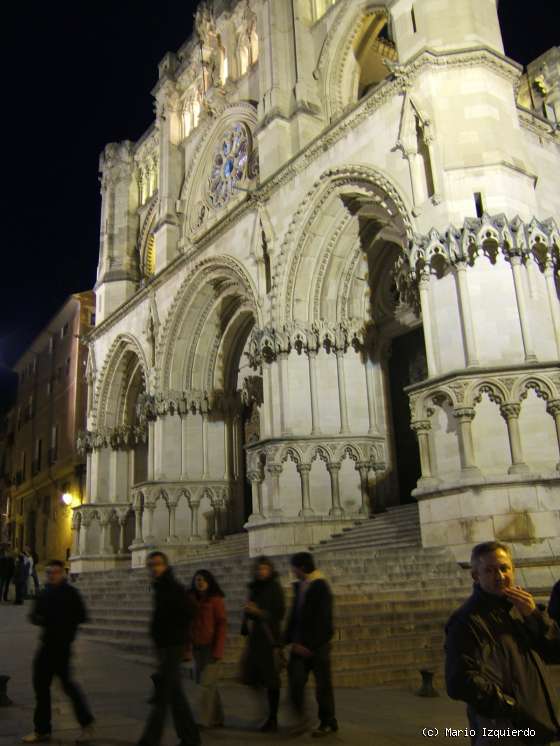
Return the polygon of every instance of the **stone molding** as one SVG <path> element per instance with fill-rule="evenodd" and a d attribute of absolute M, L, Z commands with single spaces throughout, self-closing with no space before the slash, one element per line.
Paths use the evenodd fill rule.
<path fill-rule="evenodd" d="M 219 509 L 223 508 L 230 498 L 232 484 L 226 480 L 208 480 L 154 481 L 135 485 L 131 490 L 131 505 L 136 509 L 143 507 L 154 507 L 159 500 L 163 500 L 168 507 L 175 507 L 182 496 L 186 498 L 189 507 L 198 506 L 204 497 L 208 497 L 212 507 Z"/>
<path fill-rule="evenodd" d="M 481 218 L 466 218 L 461 229 L 453 226 L 442 232 L 432 228 L 427 235 L 415 234 L 408 247 L 402 249 L 395 267 L 395 279 L 401 300 L 415 308 L 419 308 L 419 285 L 427 275 L 441 276 L 448 267 L 473 266 L 480 256 L 485 256 L 495 265 L 499 253 L 510 263 L 518 258 L 521 262 L 534 261 L 542 272 L 549 267 L 557 268 L 559 264 L 560 244 L 560 232 L 557 224 L 553 218 L 543 221 L 533 218 L 529 223 L 517 217 L 509 221 L 504 214 L 490 216 L 485 212 Z"/>

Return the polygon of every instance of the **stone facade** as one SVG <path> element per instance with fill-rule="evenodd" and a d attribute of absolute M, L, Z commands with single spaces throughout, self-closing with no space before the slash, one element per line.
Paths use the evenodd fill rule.
<path fill-rule="evenodd" d="M 87 456 L 87 500 L 75 513 L 75 571 L 108 567 L 128 556 L 139 565 L 148 547 L 164 546 L 177 557 L 227 533 L 248 529 L 251 552 L 283 553 L 312 544 L 384 507 L 418 499 L 425 546 L 450 545 L 461 560 L 474 540 L 497 536 L 511 540 L 519 551 L 543 558 L 559 552 L 560 310 L 558 295 L 560 143 L 557 124 L 558 50 L 551 50 L 528 75 L 504 54 L 494 0 L 397 0 L 373 3 L 366 0 L 241 0 L 199 4 L 193 37 L 161 61 L 154 91 L 156 119 L 141 141 L 108 144 L 101 158 L 102 210 L 96 329 L 90 334 L 88 425 L 79 442 Z M 538 104 L 526 93 L 538 86 Z"/>

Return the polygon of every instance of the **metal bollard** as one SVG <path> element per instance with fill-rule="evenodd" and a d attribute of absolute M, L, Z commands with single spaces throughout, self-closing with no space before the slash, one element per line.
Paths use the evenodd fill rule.
<path fill-rule="evenodd" d="M 13 704 L 12 700 L 8 697 L 7 692 L 7 686 L 11 676 L 4 675 L 0 675 L 0 707 L 8 706 Z"/>
<path fill-rule="evenodd" d="M 434 672 L 425 669 L 421 669 L 420 673 L 422 677 L 422 684 L 420 688 L 416 691 L 417 696 L 424 697 L 438 697 L 439 693 L 434 689 L 433 682 Z"/>

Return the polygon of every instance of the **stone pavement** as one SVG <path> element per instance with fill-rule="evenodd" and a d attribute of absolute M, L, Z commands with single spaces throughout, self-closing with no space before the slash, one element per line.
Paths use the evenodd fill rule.
<path fill-rule="evenodd" d="M 340 733 L 325 740 L 328 744 L 359 746 L 411 746 L 428 743 L 452 743 L 444 734 L 446 727 L 463 728 L 466 724 L 463 704 L 451 701 L 443 695 L 436 699 L 420 699 L 411 691 L 383 688 L 339 689 L 336 694 Z M 92 742 L 99 746 L 134 746 L 139 738 L 148 708 L 146 701 L 151 689 L 150 668 L 118 655 L 111 649 L 94 642 L 79 639 L 75 646 L 74 666 L 77 679 L 86 692 L 97 720 L 98 737 Z M 0 746 L 16 746 L 22 735 L 32 730 L 33 696 L 30 673 L 38 630 L 27 622 L 28 605 L 21 607 L 1 603 L 0 608 L 0 674 L 11 675 L 8 692 L 15 705 L 0 709 Z M 277 735 L 263 735 L 255 731 L 261 712 L 255 696 L 244 687 L 233 684 L 222 687 L 226 713 L 226 728 L 203 732 L 203 744 L 210 746 L 246 746 L 251 743 L 266 745 L 290 741 L 304 745 L 318 742 L 307 734 L 293 739 L 285 726 Z M 53 723 L 55 731 L 51 744 L 72 744 L 78 731 L 68 702 L 55 684 L 53 692 Z M 177 741 L 169 721 L 163 746 L 175 746 Z M 196 709 L 196 688 L 189 682 L 186 687 L 190 699 Z M 280 715 L 281 725 L 289 724 L 289 709 L 283 705 Z M 422 735 L 422 728 L 437 728 L 439 735 L 431 737 Z"/>

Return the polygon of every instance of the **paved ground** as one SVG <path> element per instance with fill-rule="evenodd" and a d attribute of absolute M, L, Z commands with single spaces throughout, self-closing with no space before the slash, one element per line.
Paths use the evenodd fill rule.
<path fill-rule="evenodd" d="M 328 744 L 359 746 L 409 746 L 429 743 L 451 743 L 451 739 L 444 736 L 445 728 L 463 728 L 466 724 L 463 705 L 452 701 L 443 695 L 436 699 L 421 699 L 410 691 L 380 688 L 338 689 L 336 696 L 340 730 L 338 735 L 325 739 Z M 148 667 L 119 656 L 109 647 L 79 639 L 75 647 L 75 663 L 76 677 L 87 693 L 97 721 L 98 737 L 94 742 L 97 746 L 134 746 L 138 740 L 147 711 L 146 699 L 151 689 Z M 0 604 L 0 674 L 10 675 L 9 694 L 14 702 L 13 706 L 0 709 L 0 746 L 12 746 L 19 743 L 21 735 L 32 730 L 33 695 L 30 680 L 31 663 L 38 630 L 27 622 L 28 607 L 16 607 L 11 604 Z M 319 743 L 308 735 L 290 738 L 287 727 L 290 716 L 288 708 L 283 706 L 280 715 L 281 728 L 278 735 L 268 736 L 254 731 L 261 714 L 259 704 L 245 687 L 229 685 L 222 688 L 226 711 L 226 727 L 217 731 L 204 731 L 203 744 L 210 746 L 245 746 L 249 743 L 268 745 L 290 740 L 298 744 Z M 70 707 L 56 686 L 53 701 L 55 733 L 52 742 L 59 745 L 72 743 L 78 732 Z M 177 740 L 169 722 L 163 746 L 175 746 Z M 187 690 L 192 703 L 196 707 L 196 688 L 188 683 Z M 438 734 L 431 737 L 422 735 L 423 728 L 437 729 Z M 468 743 L 465 738 L 454 742 Z"/>

